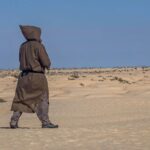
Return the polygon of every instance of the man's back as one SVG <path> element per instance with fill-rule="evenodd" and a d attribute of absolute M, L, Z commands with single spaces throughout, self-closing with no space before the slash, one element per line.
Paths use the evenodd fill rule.
<path fill-rule="evenodd" d="M 22 44 L 20 48 L 19 56 L 20 66 L 20 70 L 30 70 L 40 72 L 44 72 L 44 68 L 47 67 L 47 69 L 50 65 L 50 61 L 47 54 L 46 53 L 45 49 L 44 51 L 44 46 L 40 43 L 38 41 L 30 40 L 32 41 L 28 41 Z"/>

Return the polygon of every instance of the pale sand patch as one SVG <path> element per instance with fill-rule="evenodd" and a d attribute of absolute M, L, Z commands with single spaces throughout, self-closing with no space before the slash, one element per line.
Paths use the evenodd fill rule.
<path fill-rule="evenodd" d="M 6 77 L 0 78 L 0 93 L 1 93 L 0 97 L 8 102 L 0 103 L 0 150 L 45 150 L 49 149 L 56 150 L 111 150 L 150 150 L 150 75 L 150 71 L 147 69 L 143 74 L 143 69 L 139 68 L 135 69 L 131 69 L 112 69 L 78 70 L 79 74 L 79 78 L 72 80 L 68 80 L 70 70 L 63 70 L 67 74 L 61 74 L 48 76 L 50 96 L 50 109 L 49 114 L 52 121 L 58 123 L 61 127 L 58 129 L 41 129 L 40 123 L 35 114 L 23 114 L 19 124 L 21 128 L 15 130 L 9 129 L 9 121 L 11 114 L 10 109 L 16 86 L 16 82 L 14 77 Z M 116 80 L 110 80 L 117 77 L 130 82 L 132 84 L 122 83 Z"/>

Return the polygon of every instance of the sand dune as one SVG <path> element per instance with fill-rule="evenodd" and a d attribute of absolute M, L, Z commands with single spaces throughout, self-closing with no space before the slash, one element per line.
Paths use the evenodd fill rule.
<path fill-rule="evenodd" d="M 70 69 L 58 70 L 54 69 L 47 73 L 48 83 L 49 81 L 50 103 L 50 110 L 49 114 L 52 121 L 58 123 L 61 127 L 58 129 L 41 129 L 40 123 L 35 114 L 23 114 L 19 123 L 20 128 L 15 130 L 9 129 L 9 120 L 11 115 L 10 108 L 15 91 L 17 80 L 18 71 L 0 71 L 0 140 L 0 150 L 45 150 L 49 149 L 54 150 L 119 150 L 150 150 L 150 72 L 150 68 L 108 68 L 106 69 Z"/>

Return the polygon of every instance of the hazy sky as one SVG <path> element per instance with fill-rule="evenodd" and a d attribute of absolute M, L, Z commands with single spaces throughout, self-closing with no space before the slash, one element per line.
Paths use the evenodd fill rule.
<path fill-rule="evenodd" d="M 18 68 L 19 64 L 18 57 L 18 51 L 21 43 L 25 40 L 21 33 L 18 25 L 22 24 L 29 25 L 35 25 L 42 28 L 42 36 L 43 42 L 52 61 L 52 67 L 104 67 L 127 66 L 146 66 L 150 65 L 150 0 L 0 0 L 0 54 L 0 68 Z"/>

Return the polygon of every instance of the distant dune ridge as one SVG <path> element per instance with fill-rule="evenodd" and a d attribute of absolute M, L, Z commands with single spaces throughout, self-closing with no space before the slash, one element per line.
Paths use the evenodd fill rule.
<path fill-rule="evenodd" d="M 149 150 L 150 132 L 150 67 L 135 67 L 131 68 L 127 67 L 121 68 L 98 68 L 66 69 L 52 69 L 46 72 L 47 79 L 48 79 L 50 98 L 50 108 L 49 115 L 52 122 L 57 122 L 60 126 L 60 128 L 56 130 L 42 129 L 40 123 L 35 114 L 31 115 L 25 114 L 21 117 L 19 124 L 20 128 L 16 130 L 9 130 L 9 121 L 11 114 L 10 109 L 17 82 L 17 78 L 20 72 L 17 70 L 1 70 L 0 73 L 0 119 L 0 149 L 7 150 L 13 150 L 11 149 L 19 150 L 34 149 L 39 150 L 43 149 L 64 150 L 92 150 L 90 149 L 99 150 L 136 150 L 138 149 Z"/>

